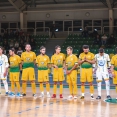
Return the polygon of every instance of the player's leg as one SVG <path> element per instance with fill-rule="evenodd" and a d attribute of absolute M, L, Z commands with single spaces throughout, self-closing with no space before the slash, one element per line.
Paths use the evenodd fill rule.
<path fill-rule="evenodd" d="M 28 67 L 27 69 L 23 69 L 22 74 L 22 95 L 25 96 L 26 96 L 26 90 L 28 77 Z"/>
<path fill-rule="evenodd" d="M 62 81 L 58 82 L 60 83 L 60 98 L 63 98 L 63 94 L 62 96 L 63 92 L 63 82 Z"/>
<path fill-rule="evenodd" d="M 29 68 L 29 73 L 28 71 L 29 76 L 29 80 L 31 83 L 32 90 L 33 96 L 34 98 L 36 95 L 36 90 L 35 77 L 35 73 L 34 68 Z"/>
<path fill-rule="evenodd" d="M 94 95 L 94 89 L 93 82 L 89 82 L 90 89 L 91 99 L 94 99 L 93 93 Z"/>
<path fill-rule="evenodd" d="M 80 99 L 84 99 L 85 88 L 86 76 L 86 70 L 88 69 L 81 68 L 80 72 L 80 76 L 81 88 L 81 92 L 82 94 Z"/>
<path fill-rule="evenodd" d="M 110 85 L 109 76 L 108 72 L 103 72 L 103 74 L 102 74 L 105 81 L 106 87 L 107 99 L 111 99 L 110 92 Z"/>
<path fill-rule="evenodd" d="M 57 85 L 57 81 L 54 81 L 53 91 L 53 95 L 52 98 L 56 98 Z"/>
<path fill-rule="evenodd" d="M 50 85 L 48 80 L 46 83 L 46 85 L 47 97 L 50 98 L 50 92 L 49 94 L 50 90 Z"/>

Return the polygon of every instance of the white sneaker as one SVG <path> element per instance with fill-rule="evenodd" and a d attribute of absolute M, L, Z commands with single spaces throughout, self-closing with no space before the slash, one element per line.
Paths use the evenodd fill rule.
<path fill-rule="evenodd" d="M 74 96 L 74 99 L 77 99 L 77 96 Z"/>
<path fill-rule="evenodd" d="M 67 99 L 72 99 L 74 97 L 71 95 L 67 97 L 69 98 Z"/>
<path fill-rule="evenodd" d="M 51 97 L 49 92 L 48 94 L 47 92 L 47 98 L 50 98 Z"/>
<path fill-rule="evenodd" d="M 39 97 L 40 98 L 44 97 L 44 94 L 42 92 Z"/>

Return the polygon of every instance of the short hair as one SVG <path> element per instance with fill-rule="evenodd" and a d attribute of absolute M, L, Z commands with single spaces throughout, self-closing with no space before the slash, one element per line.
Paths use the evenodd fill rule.
<path fill-rule="evenodd" d="M 26 42 L 25 47 L 28 45 L 32 46 L 28 43 L 27 44 Z"/>
<path fill-rule="evenodd" d="M 104 53 L 104 48 L 100 48 L 99 51 L 99 53 Z"/>
<path fill-rule="evenodd" d="M 73 48 L 70 46 L 68 46 L 67 49 L 71 49 L 69 50 L 73 51 Z"/>
<path fill-rule="evenodd" d="M 61 48 L 58 44 L 56 47 L 55 45 L 55 50 L 59 48 Z"/>
<path fill-rule="evenodd" d="M 88 49 L 90 47 L 87 45 L 83 45 L 82 49 L 83 48 L 84 49 Z"/>
<path fill-rule="evenodd" d="M 3 50 L 3 48 L 4 47 L 0 46 L 0 49 Z"/>
<path fill-rule="evenodd" d="M 45 49 L 47 48 L 43 46 L 42 47 L 41 45 L 40 50 Z"/>
<path fill-rule="evenodd" d="M 11 50 L 11 51 L 15 52 L 15 48 L 10 48 L 9 51 Z"/>

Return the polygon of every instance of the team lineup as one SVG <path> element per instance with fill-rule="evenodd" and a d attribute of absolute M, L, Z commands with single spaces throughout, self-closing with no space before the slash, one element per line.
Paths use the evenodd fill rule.
<path fill-rule="evenodd" d="M 66 74 L 66 82 L 68 83 L 69 87 L 69 94 L 68 99 L 77 99 L 77 91 L 78 93 L 77 86 L 77 68 L 80 67 L 80 73 L 81 91 L 81 95 L 80 99 L 84 99 L 85 97 L 85 83 L 88 82 L 90 87 L 89 90 L 90 90 L 91 100 L 95 99 L 94 97 L 93 74 L 96 73 L 97 88 L 98 92 L 96 99 L 99 100 L 101 99 L 101 83 L 103 79 L 105 81 L 106 91 L 106 98 L 111 101 L 110 90 L 110 86 L 108 69 L 110 69 L 111 73 L 113 77 L 113 83 L 115 87 L 117 93 L 117 55 L 114 55 L 110 61 L 110 59 L 109 55 L 105 53 L 103 48 L 100 48 L 98 53 L 95 56 L 94 54 L 90 52 L 89 47 L 88 45 L 83 45 L 83 51 L 78 57 L 72 53 L 74 49 L 70 46 L 68 46 L 66 50 L 67 52 L 67 57 L 62 53 L 61 52 L 61 48 L 58 44 L 55 48 L 55 52 L 53 56 L 52 54 L 51 61 L 50 59 L 46 54 L 46 48 L 43 46 L 40 47 L 40 53 L 37 57 L 35 53 L 31 51 L 31 47 L 30 44 L 26 44 L 25 49 L 26 51 L 22 53 L 21 57 L 15 54 L 15 49 L 13 48 L 9 49 L 9 53 L 10 57 L 9 60 L 6 55 L 2 54 L 3 53 L 3 49 L 4 48 L 0 47 L 0 80 L 2 80 L 5 88 L 6 94 L 6 96 L 15 97 L 21 97 L 26 96 L 26 93 L 27 81 L 30 81 L 31 84 L 33 97 L 37 97 L 36 93 L 35 74 L 34 66 L 37 65 L 38 69 L 38 81 L 40 85 L 40 89 L 41 93 L 39 96 L 40 98 L 44 97 L 44 88 L 43 84 L 46 83 L 46 87 L 47 97 L 50 98 L 56 98 L 57 87 L 57 83 L 59 82 L 60 88 L 60 93 L 59 97 L 63 99 L 63 81 L 65 80 L 64 73 L 65 70 Z M 49 74 L 49 68 L 53 69 L 53 94 L 51 97 L 50 93 Z M 7 77 L 9 71 L 9 79 L 11 83 L 11 90 L 9 93 L 8 88 Z M 19 83 L 20 77 L 20 71 L 22 71 L 21 79 L 22 81 L 22 94 L 21 92 L 20 81 Z M 116 47 L 116 51 L 117 53 L 117 49 Z M 15 87 L 16 84 L 16 89 Z"/>

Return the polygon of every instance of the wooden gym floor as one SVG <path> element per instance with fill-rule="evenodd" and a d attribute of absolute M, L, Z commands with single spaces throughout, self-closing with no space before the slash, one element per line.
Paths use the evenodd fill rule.
<path fill-rule="evenodd" d="M 3 93 L 0 95 L 0 117 L 117 117 L 117 104 L 113 104 L 105 102 L 104 101 L 104 100 L 106 96 L 106 92 L 103 88 L 102 93 L 102 98 L 100 101 L 94 100 L 92 101 L 90 98 L 89 89 L 86 89 L 86 95 L 84 100 L 80 100 L 80 89 L 78 89 L 78 99 L 76 100 L 67 100 L 67 96 L 69 95 L 69 91 L 68 88 L 64 88 L 64 98 L 60 100 L 58 96 L 56 99 L 46 98 L 46 96 L 43 98 L 34 98 L 32 97 L 31 88 L 29 88 L 31 87 L 27 88 L 27 96 L 22 98 L 15 98 L 5 97 Z M 111 98 L 116 98 L 117 94 L 116 95 L 115 90 L 112 89 L 109 94 L 113 97 Z M 95 88 L 95 92 L 94 96 L 96 97 L 97 95 L 97 91 Z M 37 91 L 39 92 L 39 90 L 37 87 Z M 51 90 L 51 96 L 52 94 L 52 88 Z M 58 95 L 59 93 L 59 89 L 57 93 Z M 36 94 L 39 96 L 39 93 Z"/>

